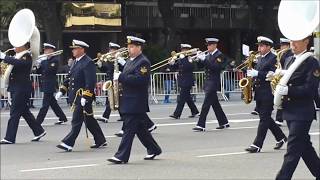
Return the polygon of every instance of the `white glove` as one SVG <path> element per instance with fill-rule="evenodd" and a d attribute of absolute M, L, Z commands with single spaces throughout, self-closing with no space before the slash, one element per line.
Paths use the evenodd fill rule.
<path fill-rule="evenodd" d="M 175 60 L 171 60 L 167 63 L 170 65 L 174 65 L 175 64 Z"/>
<path fill-rule="evenodd" d="M 274 72 L 272 71 L 268 71 L 267 76 L 266 74 L 266 79 L 264 80 L 268 81 L 271 81 L 274 76 Z"/>
<path fill-rule="evenodd" d="M 103 67 L 102 66 L 102 63 L 99 59 L 97 62 L 98 63 L 96 63 L 99 68 Z"/>
<path fill-rule="evenodd" d="M 126 62 L 123 57 L 118 57 L 117 59 L 118 63 L 122 65 L 123 66 L 124 66 Z"/>
<path fill-rule="evenodd" d="M 206 56 L 204 55 L 206 54 L 198 52 L 197 54 L 197 58 L 201 60 L 202 61 L 204 61 Z"/>
<path fill-rule="evenodd" d="M 115 73 L 117 72 L 114 73 L 113 80 L 118 80 L 121 73 L 120 70 L 119 72 Z"/>
<path fill-rule="evenodd" d="M 0 59 L 4 59 L 6 55 L 6 54 L 1 51 L 0 52 Z"/>
<path fill-rule="evenodd" d="M 86 99 L 82 97 L 81 100 L 81 106 L 85 106 L 86 102 Z"/>
<path fill-rule="evenodd" d="M 184 54 L 180 54 L 179 57 L 179 59 L 182 59 L 186 56 Z"/>
<path fill-rule="evenodd" d="M 254 77 L 258 76 L 258 71 L 254 69 L 250 69 L 252 70 L 247 70 L 247 76 Z"/>
<path fill-rule="evenodd" d="M 115 55 L 115 58 L 118 58 L 116 59 L 120 58 L 121 53 L 119 52 L 118 51 Z"/>
<path fill-rule="evenodd" d="M 288 86 L 277 85 L 276 88 L 276 93 L 278 93 L 280 95 L 288 95 Z"/>
<path fill-rule="evenodd" d="M 283 76 L 287 71 L 288 70 L 276 69 L 276 72 L 275 70 L 274 76 L 281 75 L 279 76 Z"/>
<path fill-rule="evenodd" d="M 61 93 L 60 91 L 56 93 L 55 98 L 57 100 L 59 100 L 63 94 L 62 95 L 62 91 Z"/>

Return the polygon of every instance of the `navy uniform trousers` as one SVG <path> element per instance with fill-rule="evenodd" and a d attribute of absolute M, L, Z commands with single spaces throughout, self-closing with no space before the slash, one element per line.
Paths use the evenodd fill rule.
<path fill-rule="evenodd" d="M 139 139 L 146 149 L 148 154 L 159 154 L 161 153 L 161 149 L 160 147 L 153 138 L 151 134 L 148 130 L 145 122 L 148 121 L 146 114 L 147 113 L 142 113 L 140 114 L 123 114 L 123 120 L 124 118 L 123 126 L 124 134 L 117 152 L 115 155 L 115 157 L 125 162 L 128 162 L 130 155 L 132 145 L 135 134 L 136 134 Z"/>
<path fill-rule="evenodd" d="M 220 104 L 218 99 L 217 92 L 215 91 L 208 91 L 210 92 L 206 92 L 204 101 L 202 107 L 199 120 L 198 121 L 197 125 L 202 127 L 205 128 L 206 122 L 206 118 L 209 111 L 210 107 L 212 107 L 215 113 L 217 119 L 220 126 L 227 124 L 228 122 L 227 118 Z"/>
<path fill-rule="evenodd" d="M 186 102 L 191 111 L 192 115 L 196 114 L 200 113 L 199 112 L 196 106 L 193 101 L 191 96 L 190 91 L 192 87 L 192 86 L 188 87 L 180 87 L 180 95 L 178 99 L 177 106 L 175 110 L 174 114 L 176 117 L 180 117 L 182 113 L 185 104 Z"/>
<path fill-rule="evenodd" d="M 107 96 L 106 99 L 105 106 L 106 106 L 104 111 L 102 117 L 109 119 L 111 112 L 111 110 L 109 100 Z"/>
<path fill-rule="evenodd" d="M 285 135 L 280 128 L 275 122 L 272 118 L 271 116 L 273 109 L 273 99 L 269 100 L 271 101 L 263 100 L 256 100 L 257 107 L 259 110 L 259 117 L 260 119 L 257 131 L 257 135 L 253 143 L 255 145 L 261 148 L 262 148 L 268 129 L 270 129 L 270 130 L 274 136 L 277 142 L 281 140 L 286 137 Z"/>
<path fill-rule="evenodd" d="M 43 122 L 49 108 L 50 107 L 51 107 L 56 116 L 59 117 L 59 120 L 62 121 L 66 122 L 67 120 L 66 116 L 58 104 L 55 98 L 53 93 L 44 93 L 42 105 L 36 119 L 41 125 Z"/>
<path fill-rule="evenodd" d="M 320 160 L 316 152 L 311 143 L 310 138 L 309 132 L 312 121 L 288 121 L 287 119 L 287 123 L 289 130 L 289 134 L 287 146 L 287 152 L 284 156 L 284 161 L 282 165 L 281 169 L 277 175 L 276 180 L 284 180 L 291 179 L 301 157 L 314 177 L 320 178 Z"/>
<path fill-rule="evenodd" d="M 44 132 L 44 130 L 41 125 L 37 122 L 36 122 L 35 118 L 32 113 L 31 113 L 27 104 L 28 104 L 30 96 L 30 92 L 28 91 L 11 91 L 12 103 L 12 105 L 10 109 L 10 119 L 8 120 L 7 131 L 4 139 L 5 139 L 15 144 L 16 136 L 20 119 L 21 115 L 23 117 L 29 126 L 32 130 L 34 135 L 38 136 Z"/>
<path fill-rule="evenodd" d="M 83 122 L 84 122 L 86 126 L 94 138 L 95 144 L 102 144 L 107 141 L 106 140 L 102 131 L 96 119 L 94 119 L 93 115 L 86 115 L 83 113 L 84 107 L 82 107 L 79 102 L 75 107 L 73 114 L 71 123 L 72 127 L 71 131 L 69 133 L 62 141 L 64 143 L 72 147 L 74 146 L 75 142 L 76 139 L 80 132 Z M 91 113 L 92 113 L 92 105 L 88 103 L 85 106 L 86 112 Z"/>
<path fill-rule="evenodd" d="M 143 123 L 146 128 L 149 129 L 156 124 L 150 119 L 150 117 L 146 114 L 148 113 L 144 113 L 143 116 L 144 120 Z M 123 132 L 124 130 L 124 122 L 121 129 Z M 120 115 L 121 117 L 122 119 L 122 115 Z"/>

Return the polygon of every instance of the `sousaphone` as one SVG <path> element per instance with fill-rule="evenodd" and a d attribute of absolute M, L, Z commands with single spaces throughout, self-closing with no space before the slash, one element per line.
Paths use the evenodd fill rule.
<path fill-rule="evenodd" d="M 19 11 L 18 11 L 12 19 L 9 26 L 8 32 L 8 36 L 10 44 L 14 47 L 20 47 L 24 45 L 28 42 L 30 42 L 30 50 L 32 57 L 33 63 L 38 58 L 40 51 L 40 34 L 38 29 L 36 26 L 34 13 L 29 9 L 23 9 Z M 5 67 L 7 68 L 0 71 L 4 72 L 4 74 L 1 78 L 5 82 L 6 86 L 8 84 L 9 76 L 13 68 L 13 65 L 9 65 Z M 19 58 L 16 54 L 15 59 L 20 59 L 24 54 L 28 52 L 27 50 L 25 53 L 21 53 Z"/>
<path fill-rule="evenodd" d="M 291 40 L 301 40 L 307 37 L 312 34 L 315 29 L 319 26 L 319 10 L 320 6 L 319 0 L 282 0 L 280 3 L 278 13 L 278 22 L 280 30 L 285 37 Z M 282 86 L 286 86 L 291 76 L 295 71 L 308 57 L 313 56 L 313 53 L 307 52 L 295 60 L 293 64 L 288 68 L 287 72 L 280 80 L 278 85 Z M 282 100 L 282 96 L 275 90 L 274 97 L 274 104 L 277 108 L 281 108 Z"/>

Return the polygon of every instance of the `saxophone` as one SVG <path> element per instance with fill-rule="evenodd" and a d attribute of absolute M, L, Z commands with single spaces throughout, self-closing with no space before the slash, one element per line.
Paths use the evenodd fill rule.
<path fill-rule="evenodd" d="M 285 48 L 287 49 L 279 50 L 276 51 L 277 61 L 276 67 L 281 70 L 282 68 L 281 63 L 281 59 L 284 54 L 290 50 L 292 49 L 289 48 Z M 279 82 L 282 77 L 282 75 L 278 74 L 280 75 L 277 75 L 273 76 L 270 82 L 271 87 L 272 91 L 273 95 L 274 93 L 274 92 L 276 88 L 276 87 L 279 83 Z"/>
<path fill-rule="evenodd" d="M 102 86 L 103 91 L 107 91 L 108 98 L 110 106 L 110 109 L 113 111 L 115 111 L 119 109 L 119 84 L 118 80 L 108 80 L 103 84 L 103 88 Z M 119 67 L 117 59 L 115 58 L 113 61 L 114 69 L 114 73 L 118 73 L 119 71 Z"/>
<path fill-rule="evenodd" d="M 243 78 L 239 81 L 239 85 L 242 90 L 243 95 L 244 95 L 243 99 L 246 104 L 250 104 L 253 98 L 252 91 L 253 88 L 252 77 L 245 77 L 247 78 Z M 258 53 L 258 51 L 255 52 L 251 51 L 248 57 L 245 61 L 245 62 L 240 65 L 243 68 L 240 69 L 243 69 L 245 67 L 247 67 L 248 70 L 251 70 L 253 67 L 253 63 L 256 58 L 257 58 L 256 56 Z M 239 65 L 236 69 L 240 70 Z"/>

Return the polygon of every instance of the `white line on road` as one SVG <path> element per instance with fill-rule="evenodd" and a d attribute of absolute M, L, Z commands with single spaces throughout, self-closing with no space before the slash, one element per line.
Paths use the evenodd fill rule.
<path fill-rule="evenodd" d="M 159 127 L 170 126 L 174 126 L 189 125 L 193 125 L 197 123 L 195 122 L 188 122 L 184 123 L 171 123 L 155 124 Z M 232 119 L 228 121 L 231 123 L 237 123 L 252 122 L 259 121 L 259 119 Z M 210 120 L 212 121 L 207 121 L 207 124 L 210 124 L 217 123 L 217 120 Z M 51 124 L 45 123 L 47 124 L 42 124 L 42 126 L 56 126 L 58 125 Z M 23 124 L 19 125 L 19 127 L 25 127 L 29 125 L 26 124 Z M 150 119 L 154 119 L 156 118 L 152 118 Z"/>
<path fill-rule="evenodd" d="M 89 167 L 96 166 L 99 164 L 86 164 L 88 165 L 83 165 L 67 166 L 55 167 L 47 168 L 31 169 L 24 170 L 20 170 L 20 172 L 26 172 L 41 171 L 52 170 L 61 169 L 65 169 L 76 168 Z"/>
<path fill-rule="evenodd" d="M 197 158 L 212 157 L 224 156 L 235 155 L 243 154 L 247 154 L 249 152 L 245 152 L 241 151 L 243 152 L 237 152 L 229 153 L 215 154 L 204 155 L 196 156 Z"/>

